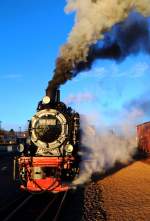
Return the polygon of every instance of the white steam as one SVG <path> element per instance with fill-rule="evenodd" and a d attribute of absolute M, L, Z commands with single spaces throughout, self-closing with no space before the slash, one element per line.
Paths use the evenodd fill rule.
<path fill-rule="evenodd" d="M 150 16 L 150 0 L 67 0 L 66 13 L 74 12 L 76 13 L 75 24 L 69 36 L 67 44 L 62 47 L 60 57 L 61 58 L 57 64 L 56 74 L 53 80 L 57 86 L 58 85 L 62 84 L 72 77 L 71 72 L 79 63 L 81 61 L 86 61 L 89 51 L 91 45 L 103 38 L 104 33 L 108 31 L 116 24 L 125 20 L 132 11 L 137 11 L 146 17 Z M 83 158 L 80 175 L 78 179 L 74 181 L 75 184 L 84 183 L 90 178 L 93 173 L 97 172 L 101 173 L 114 166 L 116 162 L 127 163 L 131 161 L 134 152 L 136 148 L 136 120 L 143 114 L 138 110 L 133 110 L 133 112 L 125 114 L 121 121 L 116 125 L 113 126 L 113 130 L 107 127 L 100 121 L 98 126 L 94 126 L 92 118 L 89 117 L 82 119 L 82 131 L 83 129 L 82 144 L 83 148 L 82 153 Z M 85 98 L 80 95 L 78 101 L 79 101 Z M 97 121 L 95 125 L 98 125 Z M 63 75 L 61 80 L 61 75 Z"/>
<path fill-rule="evenodd" d="M 93 94 L 89 92 L 85 92 L 83 93 L 79 93 L 75 95 L 71 94 L 66 98 L 65 103 L 68 105 L 76 104 L 76 105 L 81 103 L 84 102 L 89 102 L 94 100 L 95 98 Z"/>
<path fill-rule="evenodd" d="M 82 142 L 82 148 L 81 152 L 82 158 L 82 162 L 80 166 L 81 170 L 79 178 L 74 181 L 75 185 L 81 184 L 87 182 L 90 178 L 92 174 L 97 172 L 101 174 L 114 166 L 117 161 L 121 163 L 126 164 L 132 161 L 132 158 L 137 148 L 136 139 L 136 128 L 137 120 L 144 114 L 140 111 L 135 109 L 132 113 L 127 113 L 123 114 L 122 120 L 116 125 L 110 128 L 101 123 L 102 121 L 99 122 L 99 126 L 93 126 L 93 118 L 87 116 L 82 118 L 82 122 L 81 126 L 83 131 Z"/>
<path fill-rule="evenodd" d="M 126 19 L 131 11 L 136 11 L 142 14 L 146 17 L 150 15 L 150 0 L 68 0 L 67 7 L 66 5 L 65 11 L 68 13 L 76 11 L 76 15 L 75 24 L 70 34 L 68 39 L 68 43 L 62 47 L 61 53 L 61 57 L 62 57 L 66 60 L 72 61 L 72 63 L 81 61 L 86 60 L 89 50 L 90 45 L 97 42 L 97 40 L 101 39 L 106 31 L 110 30 L 112 26 Z"/>

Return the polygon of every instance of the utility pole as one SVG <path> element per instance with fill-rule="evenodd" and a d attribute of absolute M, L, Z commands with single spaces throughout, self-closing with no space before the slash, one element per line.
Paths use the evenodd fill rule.
<path fill-rule="evenodd" d="M 2 126 L 2 121 L 0 121 L 0 131 L 2 129 L 1 124 Z"/>
<path fill-rule="evenodd" d="M 19 133 L 21 137 L 21 127 L 19 127 Z"/>

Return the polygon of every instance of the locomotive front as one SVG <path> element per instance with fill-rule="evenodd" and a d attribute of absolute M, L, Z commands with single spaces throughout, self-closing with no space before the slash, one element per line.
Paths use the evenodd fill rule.
<path fill-rule="evenodd" d="M 15 169 L 17 165 L 18 170 L 16 173 L 16 177 L 21 181 L 20 185 L 22 189 L 26 189 L 29 191 L 51 191 L 56 192 L 65 191 L 68 189 L 71 182 L 75 178 L 79 171 L 79 163 L 80 159 L 79 155 L 80 135 L 80 123 L 79 114 L 71 109 L 72 108 L 66 106 L 64 103 L 60 102 L 60 94 L 59 90 L 54 90 L 52 94 L 43 98 L 43 100 L 39 102 L 36 114 L 32 118 L 29 124 L 29 136 L 26 144 L 23 149 L 22 145 L 20 145 L 22 153 L 15 161 Z"/>

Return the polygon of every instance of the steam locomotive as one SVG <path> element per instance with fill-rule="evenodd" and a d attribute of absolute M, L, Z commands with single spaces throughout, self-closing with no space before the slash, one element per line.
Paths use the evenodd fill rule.
<path fill-rule="evenodd" d="M 28 127 L 29 136 L 25 145 L 21 144 L 19 146 L 19 150 L 22 154 L 15 158 L 14 163 L 15 180 L 19 180 L 20 184 L 20 188 L 28 191 L 35 192 L 41 192 L 46 191 L 59 192 L 68 190 L 73 179 L 78 175 L 79 171 L 79 166 L 80 158 L 79 154 L 80 138 L 80 117 L 78 113 L 74 111 L 69 107 L 67 107 L 64 103 L 60 102 L 60 90 L 54 90 L 50 96 L 45 96 L 42 101 L 39 102 L 36 113 L 29 122 L 29 129 Z"/>

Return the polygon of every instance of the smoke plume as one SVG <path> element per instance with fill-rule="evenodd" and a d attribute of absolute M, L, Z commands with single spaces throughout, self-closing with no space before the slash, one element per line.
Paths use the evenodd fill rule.
<path fill-rule="evenodd" d="M 142 116 L 143 113 L 138 109 L 134 109 L 131 113 L 124 113 L 122 120 L 118 124 L 113 127 L 109 128 L 100 122 L 99 127 L 94 126 L 93 118 L 86 116 L 82 116 L 82 122 L 81 126 L 83 131 L 82 142 L 82 153 L 81 151 L 82 158 L 82 162 L 80 166 L 81 171 L 79 176 L 80 177 L 73 181 L 75 185 L 82 184 L 90 180 L 92 174 L 96 173 L 102 174 L 112 167 L 118 162 L 125 164 L 127 164 L 133 160 L 133 156 L 136 150 L 136 132 L 135 134 L 137 119 Z"/>
<path fill-rule="evenodd" d="M 61 49 L 60 55 L 56 62 L 56 67 L 53 78 L 49 83 L 48 87 L 46 91 L 48 96 L 52 90 L 58 87 L 62 84 L 71 79 L 82 70 L 86 68 L 91 66 L 92 63 L 96 58 L 101 57 L 119 58 L 122 57 L 122 48 L 120 48 L 122 45 L 115 41 L 111 44 L 106 46 L 99 52 L 96 45 L 97 41 L 104 38 L 104 34 L 112 28 L 116 24 L 123 22 L 129 15 L 131 11 L 136 11 L 146 17 L 150 15 L 150 0 L 91 0 L 68 0 L 68 3 L 65 9 L 67 13 L 76 12 L 75 24 L 69 36 L 68 41 Z M 134 28 L 139 29 L 139 26 L 134 26 L 132 30 L 132 43 L 137 37 L 138 33 L 135 32 Z M 125 37 L 126 33 L 123 28 L 120 33 L 120 37 L 124 36 L 122 39 L 125 41 L 125 44 L 131 44 Z M 147 31 L 147 27 L 144 26 L 146 33 Z M 142 35 L 145 34 L 145 32 L 140 34 Z M 126 51 L 127 54 L 131 51 Z"/>
<path fill-rule="evenodd" d="M 105 34 L 103 41 L 99 41 L 95 44 L 91 46 L 90 45 L 89 51 L 86 62 L 80 62 L 77 67 L 75 71 L 77 73 L 82 72 L 80 71 L 91 69 L 93 62 L 97 59 L 113 59 L 119 62 L 123 60 L 128 56 L 131 54 L 135 54 L 139 52 L 139 51 L 143 51 L 147 53 L 150 53 L 150 38 L 149 25 L 148 20 L 139 14 L 134 12 L 134 13 L 130 14 L 128 18 L 125 21 L 118 24 L 113 27 L 110 32 Z"/>
<path fill-rule="evenodd" d="M 82 93 L 79 93 L 75 95 L 69 95 L 65 101 L 66 104 L 69 105 L 76 104 L 76 105 L 81 103 L 83 102 L 87 102 L 94 101 L 95 99 L 95 97 L 92 93 L 86 92 Z"/>
<path fill-rule="evenodd" d="M 149 97 L 150 91 L 147 91 L 147 92 L 143 94 L 137 98 L 132 100 L 126 104 L 125 103 L 124 107 L 127 111 L 131 111 L 131 112 L 135 109 L 137 109 L 141 111 L 141 113 L 142 111 L 144 116 L 149 116 L 150 114 L 150 99 Z"/>

